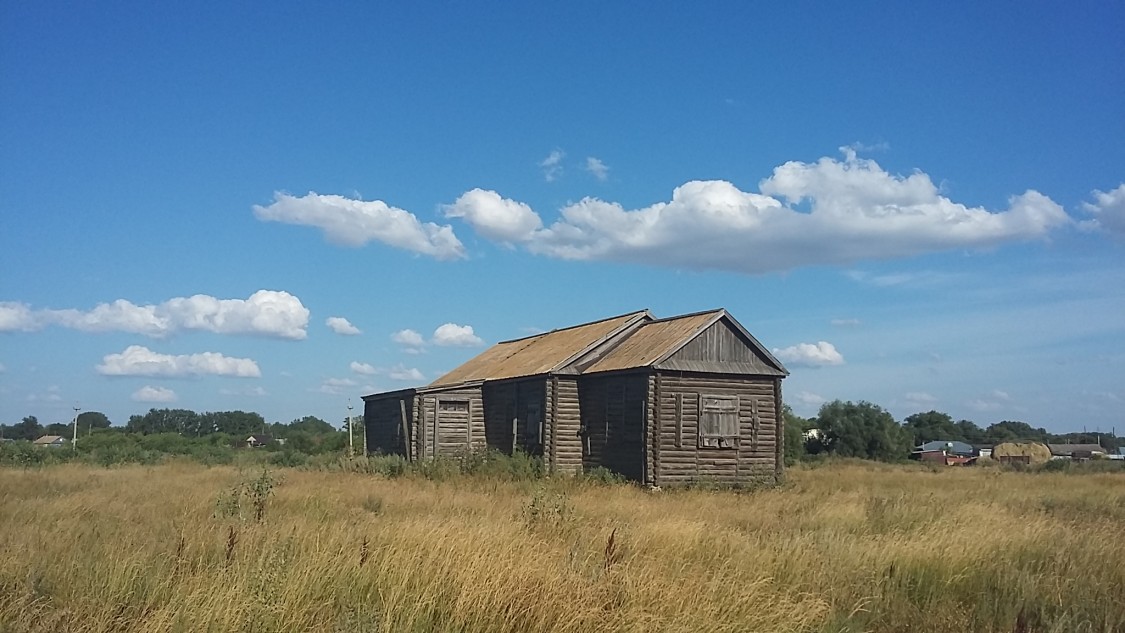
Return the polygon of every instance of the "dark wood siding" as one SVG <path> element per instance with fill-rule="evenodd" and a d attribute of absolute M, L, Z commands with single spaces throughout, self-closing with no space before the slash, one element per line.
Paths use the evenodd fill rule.
<path fill-rule="evenodd" d="M 553 458 L 552 467 L 559 472 L 575 474 L 581 471 L 583 463 L 583 440 L 580 434 L 581 422 L 578 383 L 574 377 L 559 376 L 553 379 L 553 423 L 552 428 Z"/>
<path fill-rule="evenodd" d="M 777 438 L 779 407 L 777 400 L 776 381 L 773 377 L 750 377 L 701 374 L 662 373 L 658 380 L 659 439 L 654 449 L 658 456 L 654 482 L 658 485 L 672 485 L 705 482 L 732 485 L 777 479 Z M 700 396 L 738 398 L 739 436 L 736 447 L 710 448 L 700 447 L 699 434 Z"/>
<path fill-rule="evenodd" d="M 484 413 L 480 387 L 473 387 L 418 394 L 419 404 L 416 419 L 417 428 L 415 436 L 420 457 L 455 456 L 482 449 L 484 445 Z"/>
<path fill-rule="evenodd" d="M 488 446 L 510 454 L 515 448 L 535 455 L 542 455 L 546 438 L 547 378 L 541 376 L 534 379 L 493 383 L 486 383 L 484 387 L 484 417 Z"/>
<path fill-rule="evenodd" d="M 648 373 L 583 376 L 577 382 L 581 413 L 584 447 L 583 463 L 585 468 L 601 466 L 635 481 L 645 481 L 645 425 L 648 388 Z"/>
<path fill-rule="evenodd" d="M 407 433 L 409 433 L 413 404 L 413 393 L 405 393 L 397 396 L 374 399 L 365 401 L 364 416 L 365 433 L 368 453 L 375 454 L 386 454 L 407 455 L 406 439 L 409 435 L 404 435 L 401 412 L 404 404 L 407 411 Z"/>

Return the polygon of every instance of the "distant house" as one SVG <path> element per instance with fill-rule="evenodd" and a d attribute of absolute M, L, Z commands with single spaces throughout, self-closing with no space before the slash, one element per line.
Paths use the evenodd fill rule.
<path fill-rule="evenodd" d="M 65 446 L 69 444 L 69 440 L 63 436 L 53 435 L 44 435 L 34 441 L 33 444 L 38 446 L 57 447 Z"/>
<path fill-rule="evenodd" d="M 733 484 L 779 479 L 782 473 L 781 380 L 789 373 L 776 358 L 724 309 L 660 319 L 645 310 L 496 344 L 427 386 L 364 396 L 368 450 L 423 459 L 491 449 L 507 453 L 521 451 L 540 456 L 551 471 L 570 473 L 601 467 L 638 482 L 656 486 L 681 485 L 699 481 Z"/>
<path fill-rule="evenodd" d="M 978 457 L 985 458 L 991 458 L 993 450 L 993 445 L 974 445 L 973 447 Z"/>
<path fill-rule="evenodd" d="M 1053 459 L 1069 459 L 1077 461 L 1087 460 L 1096 457 L 1103 457 L 1108 453 L 1107 449 L 1097 444 L 1047 444 Z"/>
<path fill-rule="evenodd" d="M 250 436 L 245 440 L 247 445 L 247 446 L 253 448 L 266 446 L 275 442 L 275 440 L 272 436 L 265 434 L 255 434 Z"/>

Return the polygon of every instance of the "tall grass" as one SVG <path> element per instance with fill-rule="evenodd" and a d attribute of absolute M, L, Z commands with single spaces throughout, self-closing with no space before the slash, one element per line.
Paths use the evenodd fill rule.
<path fill-rule="evenodd" d="M 434 477 L 413 471 L 390 476 L 339 469 L 240 469 L 176 461 L 105 469 L 79 464 L 0 472 L 0 631 L 899 631 L 1085 631 L 1101 633 L 1125 630 L 1125 474 L 1016 473 L 966 469 L 940 470 L 847 463 L 794 470 L 781 488 L 738 493 L 706 490 L 647 492 L 636 487 L 554 478 L 522 479 L 500 472 Z"/>

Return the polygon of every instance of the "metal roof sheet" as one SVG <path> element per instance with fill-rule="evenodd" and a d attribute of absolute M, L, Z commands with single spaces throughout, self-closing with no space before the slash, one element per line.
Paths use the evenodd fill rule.
<path fill-rule="evenodd" d="M 724 312 L 720 309 L 707 312 L 660 320 L 644 324 L 631 334 L 618 346 L 602 358 L 584 370 L 583 373 L 591 373 L 638 368 L 650 365 L 692 339 Z"/>
<path fill-rule="evenodd" d="M 648 310 L 644 310 L 525 338 L 499 343 L 434 381 L 429 387 L 445 386 L 487 380 L 499 380 L 550 373 L 561 368 L 578 356 L 636 322 L 649 316 Z"/>

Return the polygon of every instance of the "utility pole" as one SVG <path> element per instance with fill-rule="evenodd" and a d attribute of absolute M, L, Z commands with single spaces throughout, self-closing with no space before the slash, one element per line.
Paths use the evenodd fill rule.
<path fill-rule="evenodd" d="M 347 422 L 349 437 L 349 457 L 354 457 L 354 444 L 352 427 L 353 423 L 351 413 L 353 409 L 349 398 L 347 402 L 347 412 L 348 410 Z"/>
<path fill-rule="evenodd" d="M 73 424 L 72 450 L 76 450 L 77 438 L 77 421 L 78 415 L 81 410 L 79 406 L 75 405 L 73 408 L 75 412 Z"/>

